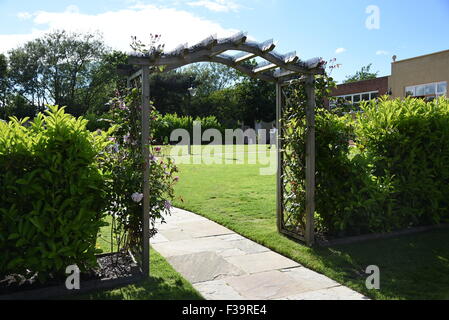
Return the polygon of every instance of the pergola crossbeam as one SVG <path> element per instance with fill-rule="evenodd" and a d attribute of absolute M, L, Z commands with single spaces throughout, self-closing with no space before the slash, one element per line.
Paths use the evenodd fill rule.
<path fill-rule="evenodd" d="M 223 64 L 233 68 L 243 73 L 252 78 L 260 79 L 265 81 L 272 82 L 276 82 L 275 78 L 271 76 L 263 74 L 256 74 L 253 70 L 239 64 L 238 64 L 234 61 L 232 56 L 222 54 L 210 58 L 209 62 L 214 62 Z"/>
<path fill-rule="evenodd" d="M 243 52 L 233 57 L 235 63 L 241 63 L 248 60 L 253 58 L 257 56 L 256 55 L 252 53 L 249 53 Z"/>
<path fill-rule="evenodd" d="M 252 71 L 257 74 L 258 73 L 259 73 L 270 70 L 277 68 L 277 64 L 268 62 L 266 62 L 261 64 L 260 64 L 255 67 Z"/>
<path fill-rule="evenodd" d="M 142 66 L 146 65 L 156 67 L 161 66 L 165 66 L 168 71 L 190 63 L 211 61 L 212 57 L 219 55 L 227 51 L 242 51 L 240 55 L 234 56 L 233 61 L 239 63 L 255 57 L 262 58 L 275 66 L 259 70 L 255 73 L 259 73 L 277 67 L 297 73 L 306 74 L 315 74 L 321 72 L 320 67 L 321 60 L 317 58 L 305 61 L 300 61 L 295 52 L 293 52 L 283 55 L 273 51 L 275 47 L 275 43 L 271 39 L 261 43 L 251 41 L 247 41 L 246 33 L 241 32 L 233 36 L 222 39 L 218 39 L 214 36 L 209 37 L 189 48 L 185 44 L 179 47 L 167 54 L 161 54 L 157 53 L 148 55 L 149 56 L 135 54 L 129 57 L 129 64 Z M 226 60 L 227 65 L 230 62 Z"/>

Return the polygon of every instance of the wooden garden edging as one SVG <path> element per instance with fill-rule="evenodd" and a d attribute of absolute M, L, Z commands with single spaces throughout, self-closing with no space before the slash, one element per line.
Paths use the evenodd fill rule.
<path fill-rule="evenodd" d="M 357 236 L 346 237 L 342 238 L 338 238 L 326 241 L 317 239 L 316 244 L 323 247 L 328 247 L 349 244 L 366 241 L 381 239 L 388 239 L 400 236 L 426 232 L 429 231 L 449 228 L 449 224 L 442 224 L 440 225 L 426 226 L 409 228 L 409 229 L 400 230 L 387 233 L 378 233 L 368 234 Z"/>
<path fill-rule="evenodd" d="M 115 289 L 132 284 L 134 284 L 144 279 L 143 273 L 137 263 L 134 263 L 131 267 L 131 275 L 118 278 L 108 279 L 99 279 L 83 281 L 80 281 L 80 290 L 68 290 L 64 284 L 56 285 L 40 288 L 26 290 L 0 295 L 0 300 L 38 300 L 57 299 L 77 296 L 98 291 Z M 97 255 L 98 258 L 112 255 L 114 254 L 105 254 Z"/>

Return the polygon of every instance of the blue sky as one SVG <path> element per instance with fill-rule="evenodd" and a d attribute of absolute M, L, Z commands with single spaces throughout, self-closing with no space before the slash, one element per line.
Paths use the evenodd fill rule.
<path fill-rule="evenodd" d="M 374 71 L 379 71 L 379 76 L 390 75 L 391 56 L 397 55 L 398 60 L 449 49 L 449 0 L 339 0 L 308 0 L 155 0 L 151 1 L 111 0 L 52 1 L 48 0 L 28 1 L 0 0 L 0 52 L 5 52 L 11 48 L 53 29 L 67 29 L 75 31 L 90 31 L 99 30 L 104 36 L 106 43 L 113 48 L 127 50 L 131 35 L 135 35 L 144 40 L 149 33 L 161 33 L 169 48 L 186 41 L 192 44 L 214 33 L 224 37 L 238 30 L 247 31 L 250 36 L 259 41 L 274 38 L 278 43 L 277 51 L 284 52 L 296 50 L 299 56 L 306 59 L 319 56 L 327 60 L 335 57 L 342 66 L 331 74 L 339 81 L 372 62 Z M 366 12 L 368 6 L 375 6 L 380 12 L 378 27 L 368 29 L 366 23 L 374 11 Z"/>

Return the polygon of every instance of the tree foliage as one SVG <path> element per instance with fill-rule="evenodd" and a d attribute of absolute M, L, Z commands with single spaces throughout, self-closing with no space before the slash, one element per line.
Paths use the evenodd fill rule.
<path fill-rule="evenodd" d="M 367 65 L 368 66 L 364 66 L 358 71 L 353 75 L 345 77 L 347 78 L 342 82 L 345 83 L 350 83 L 359 81 L 364 80 L 374 79 L 378 77 L 378 75 L 379 71 L 375 72 L 371 72 L 372 63 Z"/>
<path fill-rule="evenodd" d="M 108 53 L 100 35 L 96 34 L 87 34 L 69 33 L 65 31 L 55 31 L 35 40 L 28 42 L 22 46 L 9 52 L 9 70 L 8 79 L 10 87 L 14 89 L 14 93 L 24 98 L 30 105 L 35 106 L 36 110 L 41 110 L 47 104 L 66 106 L 67 112 L 76 115 L 82 115 L 88 110 L 101 110 L 102 106 L 107 102 L 117 80 L 115 69 L 118 63 L 123 63 L 125 55 L 117 52 Z"/>
<path fill-rule="evenodd" d="M 41 280 L 51 277 L 63 276 L 67 265 L 77 264 L 82 271 L 96 266 L 96 240 L 100 227 L 104 225 L 103 219 L 105 215 L 108 174 L 100 168 L 105 156 L 104 150 L 110 144 L 105 133 L 92 133 L 86 129 L 87 121 L 81 118 L 77 119 L 66 113 L 62 108 L 50 107 L 45 116 L 41 113 L 25 127 L 26 118 L 22 120 L 14 118 L 7 123 L 0 122 L 0 278 L 13 274 L 31 276 L 36 272 Z"/>

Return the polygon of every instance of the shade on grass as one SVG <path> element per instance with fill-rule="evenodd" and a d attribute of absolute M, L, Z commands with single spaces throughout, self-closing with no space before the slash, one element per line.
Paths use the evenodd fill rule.
<path fill-rule="evenodd" d="M 191 284 L 172 268 L 170 264 L 158 253 L 151 249 L 150 255 L 151 277 L 136 284 L 126 286 L 118 289 L 97 292 L 76 298 L 81 299 L 103 299 L 126 300 L 200 300 L 204 298 L 193 288 Z M 109 236 L 110 232 L 110 227 L 103 227 L 98 238 L 97 246 L 105 252 L 110 252 Z"/>
<path fill-rule="evenodd" d="M 239 161 L 235 164 L 229 165 L 221 164 L 212 165 L 196 164 L 180 164 L 180 181 L 176 187 L 176 198 L 174 205 L 199 214 L 219 223 L 308 267 L 319 272 L 372 298 L 379 299 L 449 299 L 449 230 L 445 229 L 390 239 L 372 241 L 329 248 L 308 248 L 278 233 L 276 227 L 275 189 L 276 185 L 275 176 L 263 176 L 259 174 L 260 165 L 243 164 Z M 366 275 L 365 270 L 368 265 L 377 265 L 380 269 L 380 290 L 367 290 L 365 286 Z M 242 160 L 244 155 L 242 151 L 232 156 L 238 160 Z"/>

